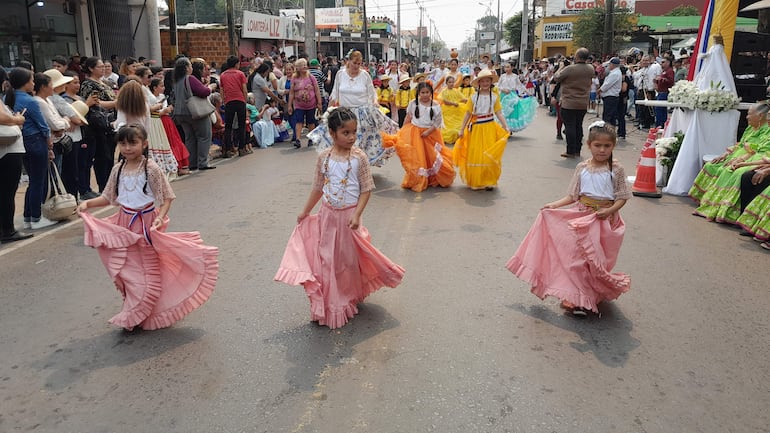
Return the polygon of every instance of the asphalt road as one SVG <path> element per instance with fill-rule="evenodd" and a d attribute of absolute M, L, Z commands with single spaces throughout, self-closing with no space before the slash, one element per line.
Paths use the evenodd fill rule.
<path fill-rule="evenodd" d="M 402 169 L 397 159 L 374 171 L 377 187 L 363 217 L 377 247 L 408 271 L 401 286 L 372 294 L 347 326 L 333 331 L 309 322 L 309 305 L 303 290 L 271 281 L 309 189 L 316 155 L 313 149 L 294 150 L 288 143 L 218 164 L 218 169 L 193 175 L 172 184 L 178 197 L 171 210 L 171 231 L 200 230 L 205 241 L 220 248 L 220 274 L 216 291 L 206 304 L 169 329 L 128 334 L 106 323 L 120 308 L 120 299 L 93 249 L 83 246 L 82 225 L 76 221 L 50 229 L 27 242 L 0 247 L 0 402 L 0 432 L 529 432 L 770 432 L 770 362 L 768 256 L 752 240 L 737 236 L 737 230 L 692 216 L 693 204 L 686 198 L 632 199 L 622 211 L 628 229 L 616 269 L 632 275 L 632 290 L 583 321 L 564 314 L 555 300 L 540 301 L 503 266 L 529 228 L 542 204 L 563 196 L 577 161 L 560 159 L 564 144 L 555 140 L 554 120 L 541 109 L 533 126 L 510 139 L 499 189 L 491 192 L 467 190 L 458 179 L 453 187 L 417 193 L 400 189 Z M 643 138 L 638 131 L 619 144 L 615 153 L 632 176 Z"/>

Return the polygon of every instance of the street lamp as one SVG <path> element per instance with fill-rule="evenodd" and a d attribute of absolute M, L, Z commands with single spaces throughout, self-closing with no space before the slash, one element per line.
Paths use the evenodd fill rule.
<path fill-rule="evenodd" d="M 27 3 L 26 4 L 26 12 L 28 28 L 30 41 L 30 52 L 32 56 L 32 63 L 34 64 L 35 59 L 34 40 L 31 24 L 30 7 L 34 6 L 41 7 L 45 6 L 45 1 L 32 1 Z"/>

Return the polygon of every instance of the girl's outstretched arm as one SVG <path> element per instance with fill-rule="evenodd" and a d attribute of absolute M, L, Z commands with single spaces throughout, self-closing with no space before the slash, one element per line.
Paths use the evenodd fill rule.
<path fill-rule="evenodd" d="M 77 208 L 77 212 L 82 212 L 89 208 L 108 206 L 110 203 L 108 200 L 102 196 L 100 196 L 95 198 L 84 201 L 79 204 Z"/>
<path fill-rule="evenodd" d="M 306 218 L 323 195 L 323 191 L 319 190 L 313 189 L 310 194 L 302 211 L 297 217 L 297 223 L 299 223 Z"/>
<path fill-rule="evenodd" d="M 163 203 L 159 208 L 159 211 L 157 216 L 153 222 L 152 227 L 156 229 L 160 228 L 162 224 L 170 209 L 171 205 L 172 199 L 166 199 Z"/>
<path fill-rule="evenodd" d="M 367 204 L 371 194 L 371 191 L 367 191 L 360 194 L 356 208 L 354 213 L 349 222 L 349 227 L 354 230 L 360 226 L 360 222 L 361 216 Z"/>
<path fill-rule="evenodd" d="M 559 208 L 573 203 L 576 201 L 570 196 L 566 196 L 556 201 L 545 204 L 542 208 L 543 209 L 554 209 Z"/>

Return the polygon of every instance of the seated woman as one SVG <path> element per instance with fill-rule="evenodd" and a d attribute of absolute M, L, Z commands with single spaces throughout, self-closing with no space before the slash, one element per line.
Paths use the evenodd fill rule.
<path fill-rule="evenodd" d="M 741 178 L 741 215 L 736 223 L 743 228 L 741 235 L 754 236 L 755 240 L 762 241 L 761 247 L 770 250 L 770 203 L 770 157 L 766 157 L 754 163 L 744 163 L 753 169 L 743 174 Z"/>
<path fill-rule="evenodd" d="M 767 117 L 768 107 L 763 104 L 755 104 L 749 111 L 746 118 L 753 129 L 768 131 L 751 140 L 748 149 L 745 154 L 740 154 L 716 170 L 717 177 L 700 198 L 700 206 L 695 210 L 694 214 L 717 222 L 734 224 L 741 215 L 740 206 L 740 190 L 741 176 L 748 171 L 750 171 L 750 167 L 742 166 L 744 162 L 752 162 L 761 161 L 763 157 L 770 156 L 770 131 Z M 690 195 L 694 192 L 691 188 Z"/>
<path fill-rule="evenodd" d="M 700 202 L 703 196 L 716 181 L 724 168 L 737 160 L 741 162 L 746 160 L 752 154 L 756 152 L 759 144 L 770 140 L 770 127 L 766 117 L 770 107 L 766 104 L 756 104 L 748 110 L 747 117 L 749 125 L 736 145 L 728 147 L 722 155 L 705 164 L 696 178 L 689 192 L 690 197 Z"/>

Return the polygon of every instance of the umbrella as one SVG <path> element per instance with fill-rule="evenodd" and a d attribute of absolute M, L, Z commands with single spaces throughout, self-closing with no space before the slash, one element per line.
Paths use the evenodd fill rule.
<path fill-rule="evenodd" d="M 741 10 L 741 12 L 758 10 L 763 9 L 770 8 L 770 0 L 761 0 L 746 7 Z"/>

